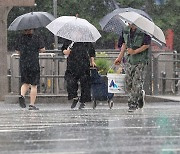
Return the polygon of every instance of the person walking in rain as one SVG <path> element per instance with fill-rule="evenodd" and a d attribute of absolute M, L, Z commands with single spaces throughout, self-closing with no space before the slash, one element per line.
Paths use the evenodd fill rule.
<path fill-rule="evenodd" d="M 143 107 L 145 102 L 144 98 L 145 96 L 145 92 L 143 88 L 146 70 L 148 62 L 148 49 L 150 45 L 151 39 L 152 38 L 148 35 L 139 30 L 134 24 L 129 24 L 129 26 L 127 26 L 123 32 L 122 36 L 120 36 L 118 45 L 120 48 L 120 52 L 118 56 L 115 60 L 114 62 L 116 65 L 121 63 L 121 61 L 124 56 L 126 63 L 125 61 L 125 66 L 126 80 L 125 78 L 126 90 L 129 94 L 128 103 L 129 108 L 128 112 L 132 112 L 139 108 Z"/>
<path fill-rule="evenodd" d="M 67 60 L 67 68 L 65 74 L 65 79 L 67 82 L 67 88 L 68 96 L 68 100 L 72 100 L 72 104 L 71 107 L 72 109 L 75 108 L 79 100 L 80 104 L 79 109 L 83 109 L 85 106 L 85 102 L 90 102 L 91 100 L 91 91 L 90 72 L 90 66 L 96 66 L 95 61 L 94 63 L 95 51 L 92 43 L 79 42 L 71 43 L 71 41 L 69 40 L 65 40 L 62 47 L 62 50 L 65 55 L 68 55 Z M 80 82 L 81 90 L 81 95 L 79 99 L 78 95 L 78 82 Z"/>
<path fill-rule="evenodd" d="M 26 108 L 25 97 L 26 94 L 30 87 L 30 101 L 29 110 L 40 110 L 34 104 L 36 103 L 35 102 L 37 94 L 37 85 L 39 84 L 40 80 L 40 75 L 39 56 L 39 52 L 45 52 L 45 47 L 44 42 L 41 38 L 41 37 L 35 34 L 33 29 L 26 29 L 28 30 L 24 30 L 23 34 L 17 39 L 15 47 L 15 51 L 20 55 L 20 65 L 21 84 L 22 82 L 21 91 L 21 95 L 19 99 L 19 103 L 22 108 Z"/>

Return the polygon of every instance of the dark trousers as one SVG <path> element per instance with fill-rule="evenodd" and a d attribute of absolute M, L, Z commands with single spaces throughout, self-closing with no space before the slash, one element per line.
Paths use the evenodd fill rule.
<path fill-rule="evenodd" d="M 81 90 L 80 102 L 87 102 L 91 101 L 91 89 L 90 76 L 89 71 L 85 73 L 78 74 L 74 74 L 69 71 L 66 71 L 65 78 L 65 79 L 67 82 L 67 88 L 68 96 L 68 100 L 70 100 L 77 97 L 78 95 L 78 90 L 79 86 L 78 83 L 80 83 L 80 92 Z"/>

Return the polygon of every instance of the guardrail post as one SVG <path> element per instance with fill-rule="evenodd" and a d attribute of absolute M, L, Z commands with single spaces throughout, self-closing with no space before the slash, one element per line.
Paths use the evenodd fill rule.
<path fill-rule="evenodd" d="M 178 61 L 177 63 L 178 58 L 177 55 L 177 51 L 173 51 L 173 61 L 174 59 L 173 66 L 173 70 L 174 78 L 179 78 L 177 77 L 179 76 L 177 71 L 178 65 Z M 176 95 L 178 91 L 178 79 L 176 79 L 172 82 L 174 82 L 174 91 Z"/>
<path fill-rule="evenodd" d="M 173 62 L 174 60 L 173 65 L 173 71 L 175 72 L 176 71 L 178 67 L 177 60 L 178 59 L 177 56 L 177 51 L 173 51 Z"/>
<path fill-rule="evenodd" d="M 7 73 L 8 81 L 8 92 L 11 93 L 11 69 L 8 69 Z"/>
<path fill-rule="evenodd" d="M 166 86 L 166 72 L 161 71 L 163 72 L 161 72 L 162 82 L 162 94 L 165 94 Z"/>
<path fill-rule="evenodd" d="M 159 92 L 158 87 L 158 67 L 157 69 L 158 65 L 158 58 L 157 58 L 153 56 L 153 74 L 152 79 L 153 77 L 153 84 L 152 82 L 153 86 L 153 93 L 154 95 L 158 95 Z"/>
<path fill-rule="evenodd" d="M 178 72 L 175 72 L 174 74 L 174 78 L 177 78 L 177 79 L 174 80 L 175 85 L 174 83 L 175 86 L 174 88 L 175 90 L 175 94 L 179 93 L 178 92 L 178 77 L 179 77 Z"/>

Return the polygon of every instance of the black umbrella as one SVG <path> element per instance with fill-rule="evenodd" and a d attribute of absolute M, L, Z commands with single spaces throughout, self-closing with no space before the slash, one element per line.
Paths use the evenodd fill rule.
<path fill-rule="evenodd" d="M 99 23 L 100 23 L 102 30 L 103 30 L 107 32 L 113 32 L 119 35 L 122 34 L 123 29 L 126 25 L 125 22 L 123 22 L 119 15 L 119 13 L 128 12 L 135 12 L 145 17 L 151 21 L 152 21 L 151 17 L 145 12 L 143 10 L 135 9 L 130 7 L 128 8 L 120 8 L 116 9 L 102 18 Z"/>
<path fill-rule="evenodd" d="M 8 30 L 12 30 L 14 31 L 18 30 L 31 29 L 42 27 L 46 27 L 49 23 L 55 19 L 54 16 L 47 12 L 29 12 L 31 13 L 27 13 L 20 16 L 15 19 L 10 25 L 8 29 Z"/>

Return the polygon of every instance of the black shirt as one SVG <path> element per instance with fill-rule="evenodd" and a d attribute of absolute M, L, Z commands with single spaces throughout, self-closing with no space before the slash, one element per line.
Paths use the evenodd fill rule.
<path fill-rule="evenodd" d="M 67 59 L 67 70 L 72 71 L 70 72 L 78 73 L 83 72 L 89 69 L 90 67 L 90 57 L 95 57 L 95 50 L 92 43 L 82 42 L 75 42 Z M 72 41 L 66 40 L 65 40 L 61 49 L 62 49 L 62 51 L 66 49 L 70 45 Z"/>
<path fill-rule="evenodd" d="M 34 34 L 31 35 L 23 34 L 17 39 L 15 47 L 15 51 L 16 50 L 20 52 L 20 69 L 32 69 L 36 70 L 39 69 L 39 49 L 45 48 L 44 47 L 44 41 L 38 36 Z"/>

